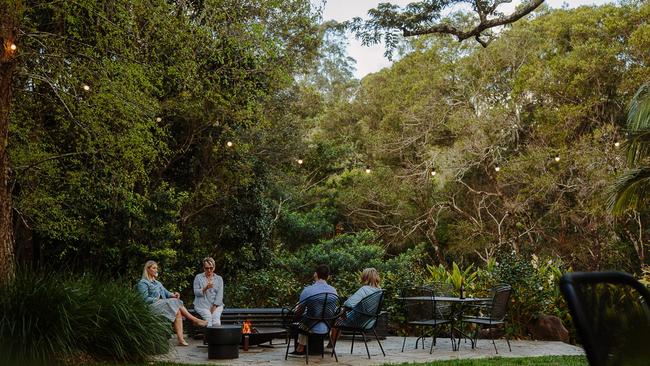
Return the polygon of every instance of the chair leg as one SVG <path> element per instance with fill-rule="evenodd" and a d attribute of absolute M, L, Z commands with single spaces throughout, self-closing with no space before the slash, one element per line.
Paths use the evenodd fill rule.
<path fill-rule="evenodd" d="M 287 339 L 287 346 L 285 356 L 285 360 L 287 360 L 288 359 L 288 355 L 290 346 L 291 337 L 288 336 Z"/>
<path fill-rule="evenodd" d="M 405 343 L 406 339 L 406 334 L 403 339 L 403 343 L 401 352 L 404 352 Z"/>
<path fill-rule="evenodd" d="M 353 333 L 351 345 L 351 349 L 350 354 L 353 354 L 353 349 L 355 340 L 356 332 L 353 331 Z"/>
<path fill-rule="evenodd" d="M 453 323 L 449 323 L 450 329 L 450 337 L 452 344 L 452 350 L 455 351 L 459 350 L 460 344 L 460 338 L 457 345 L 455 340 L 454 333 L 454 327 Z"/>
<path fill-rule="evenodd" d="M 496 354 L 498 354 L 498 352 L 494 338 L 492 338 L 492 341 Z"/>
<path fill-rule="evenodd" d="M 329 357 L 335 356 L 334 357 L 334 359 L 337 361 L 335 362 L 339 362 L 339 358 L 336 354 L 336 342 L 338 339 L 338 337 L 332 341 L 332 337 L 330 334 L 329 339 L 330 337 L 330 343 L 332 343 L 332 356 Z M 340 337 L 340 334 L 339 335 Z"/>
<path fill-rule="evenodd" d="M 369 359 L 371 359 L 370 352 L 369 354 L 369 349 L 367 343 L 367 339 L 365 335 L 365 332 L 362 331 L 361 333 L 363 337 L 365 347 L 367 352 L 368 358 Z"/>
<path fill-rule="evenodd" d="M 505 321 L 504 324 L 504 332 L 509 349 L 510 352 L 512 352 L 511 347 L 509 340 L 508 334 L 507 333 L 507 329 Z"/>
<path fill-rule="evenodd" d="M 435 341 L 436 337 L 435 328 L 432 334 L 433 341 L 431 342 L 430 353 L 431 355 L 433 351 L 433 348 L 436 342 Z"/>
<path fill-rule="evenodd" d="M 375 329 L 373 329 L 373 332 L 376 339 L 378 343 L 384 357 L 385 357 L 385 353 L 383 349 L 382 345 L 378 337 Z"/>
<path fill-rule="evenodd" d="M 305 347 L 305 354 L 306 364 L 308 364 L 309 360 L 309 338 L 308 334 L 306 339 L 307 339 Z"/>

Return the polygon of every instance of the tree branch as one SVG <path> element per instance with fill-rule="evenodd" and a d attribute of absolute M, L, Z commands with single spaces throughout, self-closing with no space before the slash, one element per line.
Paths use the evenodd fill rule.
<path fill-rule="evenodd" d="M 404 38 L 405 37 L 436 33 L 449 34 L 453 35 L 460 41 L 473 37 L 483 46 L 487 47 L 487 42 L 480 39 L 481 33 L 488 29 L 499 26 L 515 22 L 530 13 L 542 4 L 545 0 L 534 0 L 509 15 L 491 19 L 487 19 L 486 15 L 492 14 L 498 5 L 510 1 L 495 1 L 494 5 L 489 8 L 489 12 L 481 16 L 482 11 L 482 7 L 476 7 L 480 18 L 480 22 L 475 27 L 470 30 L 466 31 L 461 30 L 449 24 L 439 24 L 427 28 L 411 30 L 404 28 L 402 29 Z"/>

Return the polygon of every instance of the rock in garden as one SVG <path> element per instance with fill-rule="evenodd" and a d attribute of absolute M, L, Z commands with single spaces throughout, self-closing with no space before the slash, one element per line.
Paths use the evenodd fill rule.
<path fill-rule="evenodd" d="M 562 322 L 558 317 L 549 315 L 543 315 L 531 320 L 528 325 L 528 330 L 534 340 L 554 341 L 561 341 L 569 344 L 569 333 L 562 323 Z"/>

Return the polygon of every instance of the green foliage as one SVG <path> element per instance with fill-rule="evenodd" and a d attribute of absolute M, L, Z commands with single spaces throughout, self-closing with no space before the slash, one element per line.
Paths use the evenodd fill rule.
<path fill-rule="evenodd" d="M 317 207 L 307 212 L 303 213 L 304 212 L 285 210 L 276 228 L 278 229 L 282 236 L 290 240 L 291 247 L 297 247 L 316 242 L 321 238 L 331 236 L 334 232 L 334 220 L 336 213 L 336 209 L 329 207 Z"/>
<path fill-rule="evenodd" d="M 465 287 L 467 291 L 471 290 L 471 284 L 474 284 L 478 277 L 479 271 L 474 269 L 474 265 L 469 265 L 463 270 L 453 261 L 451 271 L 448 271 L 441 263 L 436 267 L 427 264 L 427 268 L 431 282 L 436 283 L 451 283 L 456 291 L 460 292 L 461 286 Z"/>
<path fill-rule="evenodd" d="M 612 187 L 612 191 L 609 201 L 609 207 L 615 214 L 620 214 L 630 207 L 642 211 L 647 205 L 647 197 L 650 190 L 650 167 L 647 163 L 650 156 L 650 82 L 640 87 L 640 88 L 631 100 L 627 120 L 627 133 L 629 134 L 627 152 L 627 164 L 630 169 L 621 176 Z"/>
<path fill-rule="evenodd" d="M 35 271 L 21 270 L 11 283 L 0 289 L 0 311 L 3 315 L 0 321 L 0 348 L 5 362 L 29 362 L 49 364 L 82 353 L 93 358 L 123 361 L 142 361 L 152 355 L 167 352 L 169 345 L 170 325 L 168 321 L 153 313 L 133 288 L 122 283 L 108 281 L 91 276 L 77 276 L 45 270 Z"/>
<path fill-rule="evenodd" d="M 509 312 L 512 321 L 513 331 L 517 334 L 526 334 L 526 326 L 530 320 L 541 314 L 557 315 L 567 326 L 571 323 L 567 306 L 559 290 L 559 279 L 566 269 L 561 261 L 554 259 L 541 259 L 533 254 L 530 259 L 512 254 L 506 254 L 500 257 L 495 268 L 495 279 L 497 283 L 506 283 L 512 285 L 513 291 Z"/>

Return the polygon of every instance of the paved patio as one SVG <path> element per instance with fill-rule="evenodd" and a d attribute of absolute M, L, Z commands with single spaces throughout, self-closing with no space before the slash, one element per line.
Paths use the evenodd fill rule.
<path fill-rule="evenodd" d="M 450 339 L 438 339 L 433 354 L 429 354 L 430 338 L 426 342 L 426 348 L 414 349 L 416 337 L 408 337 L 404 352 L 401 351 L 403 337 L 389 337 L 381 342 L 386 352 L 386 357 L 383 357 L 376 341 L 368 343 L 372 359 L 368 360 L 363 343 L 354 342 L 354 354 L 350 355 L 350 341 L 340 340 L 337 346 L 337 353 L 340 362 L 336 364 L 334 358 L 326 354 L 324 360 L 317 356 L 310 356 L 309 364 L 335 365 L 378 365 L 388 363 L 421 362 L 436 360 L 445 360 L 479 358 L 486 358 L 498 356 L 507 357 L 523 357 L 571 355 L 584 355 L 583 350 L 579 347 L 559 342 L 529 341 L 511 341 L 512 352 L 509 352 L 505 340 L 497 340 L 498 355 L 496 355 L 490 340 L 479 340 L 477 349 L 472 350 L 469 342 L 461 344 L 460 351 L 456 352 L 452 351 Z M 282 340 L 274 340 L 274 345 L 269 347 L 252 347 L 246 352 L 240 349 L 239 358 L 232 360 L 208 360 L 207 349 L 202 346 L 202 341 L 188 339 L 189 347 L 175 347 L 169 354 L 157 358 L 156 360 L 193 364 L 246 365 L 304 365 L 305 361 L 304 357 L 291 356 L 285 362 L 284 357 L 286 347 Z"/>

